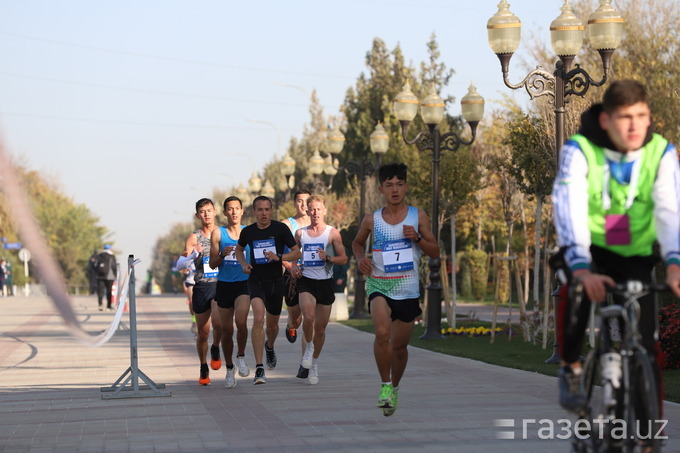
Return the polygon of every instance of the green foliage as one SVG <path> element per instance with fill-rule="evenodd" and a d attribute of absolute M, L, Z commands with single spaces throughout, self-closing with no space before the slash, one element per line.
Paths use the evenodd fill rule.
<path fill-rule="evenodd" d="M 172 268 L 177 259 L 184 249 L 187 238 L 196 227 L 191 223 L 177 223 L 172 226 L 167 234 L 159 238 L 154 247 L 151 270 L 153 276 L 156 282 L 160 285 L 163 292 L 181 292 L 183 279 L 176 273 L 173 277 Z"/>
<path fill-rule="evenodd" d="M 456 253 L 456 262 L 458 266 L 460 274 L 460 284 L 459 289 L 461 297 L 468 299 L 472 299 L 472 280 L 471 269 L 467 261 L 467 252 L 461 252 Z"/>
<path fill-rule="evenodd" d="M 464 252 L 457 253 L 456 261 L 459 265 L 461 274 L 461 297 L 468 299 L 473 299 L 483 301 L 486 295 L 487 277 L 487 253 L 482 250 L 471 249 Z"/>
<path fill-rule="evenodd" d="M 485 300 L 487 284 L 487 253 L 482 250 L 474 249 L 467 252 L 467 258 L 468 264 L 471 270 L 472 282 L 472 294 L 475 299 L 480 301 Z"/>
<path fill-rule="evenodd" d="M 85 205 L 77 204 L 70 198 L 62 194 L 57 184 L 49 181 L 37 171 L 30 171 L 22 167 L 16 167 L 28 196 L 31 209 L 50 250 L 64 274 L 67 286 L 83 286 L 87 284 L 87 267 L 93 250 L 101 250 L 107 240 L 108 230 L 99 224 L 99 219 Z M 0 236 L 6 237 L 9 242 L 18 241 L 18 232 L 13 222 L 4 220 L 12 218 L 4 199 L 4 195 L 0 195 Z M 5 251 L 4 255 L 12 262 L 14 273 L 14 284 L 24 284 L 23 272 L 19 271 L 24 266 L 16 257 L 16 251 Z"/>
<path fill-rule="evenodd" d="M 501 304 L 509 302 L 510 294 L 510 284 L 509 261 L 503 260 L 504 261 L 498 260 L 497 263 L 497 274 L 496 276 L 498 288 L 498 300 Z"/>
<path fill-rule="evenodd" d="M 543 131 L 542 119 L 534 115 L 528 115 L 521 112 L 509 112 L 506 118 L 506 136 L 502 143 L 509 148 L 508 153 L 497 160 L 502 171 L 506 172 L 513 177 L 520 190 L 527 195 L 532 195 L 542 199 L 550 194 L 555 176 L 555 167 L 554 146 Z"/>

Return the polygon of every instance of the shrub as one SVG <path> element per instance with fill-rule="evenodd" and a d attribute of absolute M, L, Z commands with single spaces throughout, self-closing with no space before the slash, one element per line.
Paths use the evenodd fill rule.
<path fill-rule="evenodd" d="M 459 252 L 457 255 L 457 263 L 459 264 L 461 273 L 460 278 L 460 292 L 462 297 L 467 299 L 472 297 L 472 277 L 470 264 L 468 258 L 468 252 Z"/>
<path fill-rule="evenodd" d="M 680 368 L 680 308 L 677 304 L 660 309 L 659 322 L 659 330 L 660 344 L 662 356 L 662 369 L 669 370 Z"/>
<path fill-rule="evenodd" d="M 471 250 L 467 253 L 471 276 L 472 295 L 477 300 L 483 301 L 486 295 L 487 281 L 487 253 L 481 250 Z"/>

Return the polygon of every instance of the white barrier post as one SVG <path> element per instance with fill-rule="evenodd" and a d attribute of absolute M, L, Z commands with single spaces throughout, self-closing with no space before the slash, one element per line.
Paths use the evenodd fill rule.
<path fill-rule="evenodd" d="M 171 392 L 159 390 L 165 388 L 165 384 L 156 384 L 138 368 L 136 311 L 135 292 L 134 255 L 128 256 L 128 267 L 130 271 L 128 296 L 129 300 L 130 336 L 130 346 L 131 366 L 120 376 L 116 382 L 109 387 L 100 387 L 102 400 L 103 399 L 154 397 L 162 396 L 167 397 L 171 396 Z M 139 377 L 147 384 L 139 386 Z"/>

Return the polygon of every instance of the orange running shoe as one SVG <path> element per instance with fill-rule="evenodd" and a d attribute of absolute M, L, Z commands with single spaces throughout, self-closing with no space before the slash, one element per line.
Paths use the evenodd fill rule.
<path fill-rule="evenodd" d="M 289 342 L 294 344 L 297 338 L 297 329 L 295 328 L 290 328 L 286 327 L 285 332 L 286 337 Z"/>
<path fill-rule="evenodd" d="M 201 364 L 199 382 L 198 380 L 199 385 L 209 385 L 211 381 L 210 382 L 209 373 L 209 369 L 207 364 Z"/>
<path fill-rule="evenodd" d="M 219 370 L 221 367 L 221 358 L 219 346 L 212 345 L 210 350 L 211 358 L 211 363 L 210 365 L 213 370 Z"/>

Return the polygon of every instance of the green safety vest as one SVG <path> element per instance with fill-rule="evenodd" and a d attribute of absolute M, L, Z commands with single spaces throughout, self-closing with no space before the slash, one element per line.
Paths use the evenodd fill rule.
<path fill-rule="evenodd" d="M 652 140 L 643 147 L 639 158 L 640 172 L 634 202 L 628 211 L 625 207 L 628 194 L 628 185 L 618 183 L 614 178 L 610 178 L 609 187 L 611 202 L 610 209 L 605 210 L 603 204 L 604 169 L 607 164 L 604 149 L 591 143 L 587 138 L 579 133 L 570 138 L 578 143 L 586 158 L 588 166 L 588 225 L 591 235 L 591 244 L 603 248 L 625 257 L 634 256 L 647 256 L 652 254 L 656 233 L 654 213 L 653 189 L 661 159 L 668 145 L 668 141 L 658 134 L 653 134 Z M 605 237 L 605 218 L 606 214 L 628 214 L 630 223 L 631 244 L 626 245 L 607 245 Z"/>

